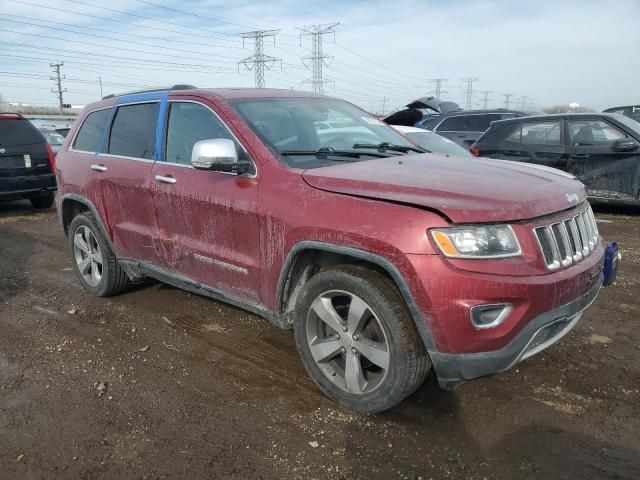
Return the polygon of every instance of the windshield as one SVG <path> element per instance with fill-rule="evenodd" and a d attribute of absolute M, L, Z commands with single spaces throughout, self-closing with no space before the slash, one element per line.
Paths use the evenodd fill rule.
<path fill-rule="evenodd" d="M 253 130 L 287 165 L 298 168 L 313 168 L 323 166 L 336 161 L 343 161 L 347 159 L 340 156 L 340 152 L 357 152 L 361 155 L 347 158 L 350 162 L 378 158 L 382 155 L 370 146 L 384 143 L 396 146 L 414 148 L 412 144 L 384 123 L 362 110 L 344 101 L 326 98 L 284 98 L 266 99 L 262 98 L 237 100 L 230 103 Z M 338 152 L 319 158 L 312 153 L 322 149 Z M 381 156 L 398 155 L 398 151 L 388 151 Z"/>
<path fill-rule="evenodd" d="M 408 132 L 404 134 L 414 141 L 421 147 L 430 152 L 448 154 L 461 157 L 471 157 L 471 153 L 454 142 L 442 136 L 432 132 L 425 131 L 423 132 Z"/>
<path fill-rule="evenodd" d="M 63 144 L 65 139 L 63 136 L 56 132 L 50 131 L 42 131 L 41 129 L 41 132 L 45 138 L 48 144 L 56 146 L 58 145 L 62 145 Z"/>

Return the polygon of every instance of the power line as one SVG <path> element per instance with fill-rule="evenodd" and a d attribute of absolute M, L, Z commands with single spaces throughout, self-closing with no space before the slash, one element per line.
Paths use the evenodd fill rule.
<path fill-rule="evenodd" d="M 135 0 L 137 2 L 174 12 L 195 17 L 206 20 L 225 24 L 242 28 L 248 28 L 250 29 L 255 27 L 248 26 L 234 23 L 198 14 L 195 13 L 177 9 L 170 7 L 154 3 L 144 0 Z"/>
<path fill-rule="evenodd" d="M 114 19 L 96 15 L 60 8 L 22 0 L 6 0 L 15 3 L 52 10 L 58 13 L 60 12 L 69 13 L 83 17 L 92 18 L 103 21 L 107 21 L 115 23 L 119 25 L 129 25 L 134 26 L 137 28 L 144 28 L 156 31 L 163 31 L 171 33 L 175 35 L 181 33 L 173 30 L 156 26 L 148 25 L 141 23 L 128 22 L 121 19 Z M 191 27 L 187 27 L 183 27 L 190 29 L 189 36 L 202 38 L 211 39 L 211 33 L 208 35 L 200 34 L 193 32 Z M 217 38 L 215 39 L 224 42 L 231 42 L 236 43 L 239 39 L 225 38 Z M 126 12 L 116 11 L 125 15 L 131 15 Z M 97 8 L 101 8 L 94 5 L 91 5 Z M 227 47 L 230 48 L 237 48 L 235 47 Z"/>
<path fill-rule="evenodd" d="M 181 44 L 198 46 L 210 48 L 237 49 L 242 51 L 242 46 L 219 45 L 211 43 L 203 43 L 188 41 L 180 39 L 166 38 L 161 37 L 136 34 L 129 31 L 125 32 L 95 27 L 96 26 L 87 26 L 44 19 L 18 15 L 9 14 L 5 12 L 0 12 L 3 17 L 11 17 L 26 20 L 30 20 L 52 24 L 82 29 L 87 29 L 93 31 L 97 31 L 140 38 L 147 40 L 155 40 L 165 42 L 169 42 L 173 44 Z M 114 21 L 106 18 L 83 14 L 62 10 L 65 12 L 96 19 Z M 137 25 L 137 24 L 119 21 L 116 22 L 120 24 L 124 23 L 127 25 Z M 39 5 L 37 4 L 32 4 L 24 2 L 29 5 Z M 170 31 L 170 30 L 157 29 L 164 31 Z M 170 32 L 176 34 L 175 30 Z M 144 27 L 143 24 L 138 26 Z"/>
<path fill-rule="evenodd" d="M 311 54 L 302 58 L 303 65 L 312 70 L 312 78 L 305 81 L 302 83 L 311 83 L 313 93 L 324 94 L 325 90 L 324 87 L 325 83 L 330 83 L 331 81 L 324 78 L 323 70 L 324 66 L 328 66 L 333 57 L 323 52 L 323 45 L 324 35 L 333 34 L 335 44 L 335 32 L 334 28 L 339 24 L 334 22 L 333 24 L 315 25 L 304 26 L 298 28 L 301 30 L 300 39 L 304 36 L 311 36 L 312 42 L 312 49 Z"/>
<path fill-rule="evenodd" d="M 62 84 L 61 80 L 65 77 L 61 77 L 60 68 L 65 64 L 62 62 L 58 63 L 53 63 L 49 65 L 54 69 L 55 76 L 50 78 L 56 82 L 56 89 L 51 89 L 52 93 L 56 93 L 59 101 L 60 114 L 64 113 L 64 108 L 63 93 L 68 90 L 62 88 Z"/>
<path fill-rule="evenodd" d="M 277 62 L 282 60 L 275 57 L 264 54 L 264 38 L 273 37 L 275 46 L 275 36 L 280 30 L 257 30 L 250 32 L 242 33 L 243 43 L 247 39 L 253 39 L 254 47 L 254 54 L 238 62 L 238 68 L 242 64 L 249 70 L 253 70 L 255 74 L 255 88 L 265 88 L 265 79 L 264 75 L 265 69 L 270 69 Z"/>
<path fill-rule="evenodd" d="M 133 17 L 165 24 L 182 27 L 190 30 L 195 29 L 217 35 L 222 35 L 234 37 L 236 34 L 215 31 L 210 29 L 190 25 L 186 25 L 174 22 L 168 21 L 133 13 L 106 7 L 79 0 L 66 0 L 73 3 L 74 3 L 92 7 Z"/>
<path fill-rule="evenodd" d="M 81 41 L 76 39 L 69 39 L 61 37 L 56 37 L 34 33 L 4 29 L 3 31 L 18 34 L 63 41 L 78 44 L 101 47 L 102 48 L 113 49 L 113 46 L 97 43 Z M 206 59 L 202 58 L 199 58 L 182 55 L 164 53 L 163 56 L 168 57 L 172 57 L 191 60 L 202 61 Z M 137 49 L 122 47 L 116 47 L 120 50 L 129 51 L 142 54 L 153 55 L 158 52 L 150 52 Z M 93 37 L 119 41 L 135 45 L 137 42 L 133 42 L 90 34 L 86 34 L 79 32 L 70 32 L 75 33 L 79 33 Z M 231 64 L 236 62 L 232 62 L 223 60 L 219 60 L 216 62 Z M 203 55 L 221 57 L 225 57 L 217 54 L 200 54 Z M 138 43 L 140 45 L 150 46 L 153 48 L 157 48 L 156 46 L 147 44 Z M 4 20 L 0 18 L 0 21 L 5 21 L 14 22 L 10 20 Z M 180 50 L 189 53 L 195 53 L 190 51 Z M 165 49 L 168 47 L 159 47 Z M 174 51 L 179 49 L 170 49 Z M 226 57 L 227 58 L 236 58 L 234 57 Z M 52 27 L 44 27 L 48 29 Z"/>
<path fill-rule="evenodd" d="M 466 77 L 461 79 L 467 86 L 464 92 L 466 96 L 466 108 L 467 110 L 471 109 L 472 105 L 473 95 L 473 83 L 479 80 L 479 77 Z"/>
<path fill-rule="evenodd" d="M 390 68 L 388 64 L 386 65 L 371 59 L 360 54 L 338 43 L 335 43 L 338 47 L 360 58 L 365 60 L 393 73 L 404 76 L 418 82 L 423 82 L 423 80 L 404 73 Z"/>

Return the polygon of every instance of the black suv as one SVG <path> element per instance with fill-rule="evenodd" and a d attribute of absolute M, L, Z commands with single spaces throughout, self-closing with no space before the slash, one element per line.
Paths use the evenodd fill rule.
<path fill-rule="evenodd" d="M 472 155 L 538 164 L 563 170 L 572 174 L 585 184 L 591 198 L 635 203 L 640 200 L 640 123 L 620 114 L 577 113 L 526 117 L 494 122 L 490 128 L 471 148 Z"/>
<path fill-rule="evenodd" d="M 43 209 L 50 208 L 53 203 L 53 194 L 56 190 L 56 184 L 54 172 L 55 162 L 55 155 L 43 136 L 31 122 L 19 114 L 11 113 L 0 113 L 0 201 L 5 201 L 21 199 L 29 199 L 34 208 Z"/>
<path fill-rule="evenodd" d="M 528 114 L 520 111 L 501 109 L 495 109 L 493 110 L 461 110 L 444 113 L 417 123 L 416 126 L 433 131 L 457 143 L 463 147 L 469 149 L 474 142 L 489 128 L 492 122 L 500 120 L 525 116 Z"/>

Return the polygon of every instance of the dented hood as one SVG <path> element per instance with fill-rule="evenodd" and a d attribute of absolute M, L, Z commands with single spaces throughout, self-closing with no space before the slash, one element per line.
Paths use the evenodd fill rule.
<path fill-rule="evenodd" d="M 521 163 L 480 158 L 464 159 L 435 154 L 416 154 L 334 165 L 304 171 L 302 175 L 305 181 L 313 187 L 330 192 L 415 205 L 439 211 L 456 223 L 497 222 L 524 220 L 553 213 L 570 208 L 586 199 L 586 191 L 581 183 L 562 172 L 536 167 Z"/>

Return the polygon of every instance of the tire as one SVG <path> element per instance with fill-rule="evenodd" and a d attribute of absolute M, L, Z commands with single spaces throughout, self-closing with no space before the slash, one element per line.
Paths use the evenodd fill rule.
<path fill-rule="evenodd" d="M 104 235 L 93 214 L 89 212 L 85 212 L 74 217 L 69 227 L 68 245 L 74 270 L 83 287 L 88 291 L 98 296 L 111 296 L 119 293 L 130 287 L 131 283 L 126 273 L 117 263 L 117 259 Z M 88 264 L 84 263 L 88 258 Z M 76 238 L 80 234 L 80 239 Z"/>
<path fill-rule="evenodd" d="M 30 201 L 34 209 L 48 209 L 52 207 L 54 199 L 53 195 L 43 195 L 36 197 L 31 198 Z"/>
<path fill-rule="evenodd" d="M 310 377 L 324 394 L 346 408 L 365 413 L 376 413 L 392 408 L 414 392 L 424 381 L 431 367 L 431 362 L 407 306 L 393 283 L 381 274 L 360 266 L 344 265 L 320 272 L 311 278 L 296 302 L 294 328 L 296 346 Z"/>

